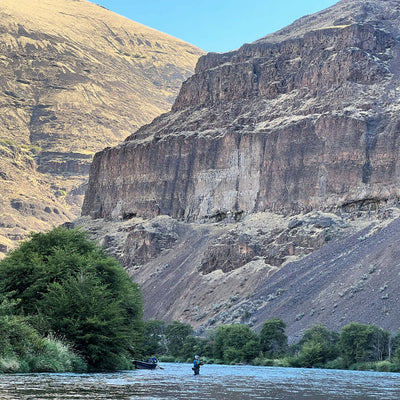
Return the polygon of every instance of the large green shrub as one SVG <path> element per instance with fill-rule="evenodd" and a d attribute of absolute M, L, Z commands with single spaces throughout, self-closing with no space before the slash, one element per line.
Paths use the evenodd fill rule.
<path fill-rule="evenodd" d="M 19 316 L 13 314 L 14 304 L 4 298 L 0 305 L 0 372 L 79 372 L 85 371 L 87 366 L 83 359 L 63 340 L 52 337 L 43 337 L 30 325 L 27 317 Z"/>
<path fill-rule="evenodd" d="M 373 361 L 379 361 L 384 360 L 387 355 L 389 334 L 388 332 L 374 325 L 367 325 L 354 322 L 343 327 L 340 336 L 340 348 L 342 357 L 346 368 L 350 367 L 352 364 Z"/>
<path fill-rule="evenodd" d="M 43 346 L 41 350 L 32 354 L 28 353 L 22 360 L 22 367 L 20 367 L 21 372 L 66 372 L 85 372 L 87 368 L 86 364 L 80 356 L 74 352 L 72 348 L 65 341 L 49 336 L 43 340 Z M 24 371 L 24 364 L 28 368 Z"/>
<path fill-rule="evenodd" d="M 188 324 L 177 321 L 173 321 L 172 323 L 167 326 L 165 330 L 165 334 L 166 338 L 168 351 L 170 355 L 177 357 L 185 357 L 184 350 L 185 352 L 184 345 L 185 341 L 188 336 L 193 334 L 193 328 Z"/>
<path fill-rule="evenodd" d="M 252 355 L 253 359 L 260 352 L 259 340 L 257 334 L 246 325 L 236 324 L 230 325 L 222 325 L 217 328 L 214 345 L 214 356 L 218 359 L 222 359 L 225 363 L 229 363 L 245 361 L 247 362 Z"/>
<path fill-rule="evenodd" d="M 315 366 L 324 364 L 329 361 L 335 360 L 339 355 L 339 335 L 336 331 L 331 331 L 321 324 L 317 324 L 305 331 L 305 332 L 299 343 L 300 350 L 299 361 L 300 365 L 307 367 Z"/>
<path fill-rule="evenodd" d="M 33 327 L 26 323 L 25 318 L 12 315 L 7 316 L 0 316 L 0 357 L 5 358 L 15 357 L 18 358 L 24 357 L 28 354 L 36 353 L 44 348 L 44 340 Z"/>
<path fill-rule="evenodd" d="M 275 357 L 286 353 L 288 346 L 288 342 L 287 337 L 285 333 L 286 325 L 282 320 L 276 318 L 265 321 L 262 327 L 259 337 L 261 349 L 267 357 Z"/>
<path fill-rule="evenodd" d="M 137 285 L 132 282 L 124 269 L 112 258 L 106 255 L 104 251 L 88 239 L 85 233 L 78 230 L 69 230 L 59 227 L 48 233 L 33 234 L 30 241 L 25 242 L 0 263 L 0 293 L 17 302 L 16 309 L 19 314 L 30 316 L 32 325 L 44 336 L 51 332 L 64 338 L 71 343 L 93 369 L 117 369 L 128 366 L 127 361 L 133 356 L 141 352 L 140 345 L 142 338 L 142 299 Z"/>

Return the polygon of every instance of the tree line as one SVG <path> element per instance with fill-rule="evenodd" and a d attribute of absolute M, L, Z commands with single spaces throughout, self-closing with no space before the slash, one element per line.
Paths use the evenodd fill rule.
<path fill-rule="evenodd" d="M 385 371 L 400 371 L 400 334 L 394 335 L 376 326 L 357 323 L 348 324 L 339 332 L 331 331 L 322 325 L 316 325 L 305 331 L 299 343 L 289 345 L 283 320 L 273 319 L 265 321 L 259 333 L 253 331 L 249 326 L 241 324 L 222 325 L 197 335 L 190 325 L 177 321 L 168 324 L 164 321 L 154 320 L 143 321 L 143 306 L 140 290 L 117 261 L 105 254 L 104 250 L 88 239 L 87 234 L 79 230 L 59 227 L 47 233 L 32 234 L 30 238 L 0 262 L 0 372 L 79 372 L 129 369 L 133 367 L 132 360 L 156 356 L 162 361 L 192 361 L 194 354 L 200 354 L 205 362 L 232 364 L 239 363 L 280 366 L 373 369 Z"/>
<path fill-rule="evenodd" d="M 320 323 L 306 330 L 298 343 L 289 345 L 285 330 L 285 323 L 279 319 L 269 319 L 263 325 L 261 330 L 258 334 L 248 326 L 241 324 L 222 325 L 214 329 L 204 332 L 202 336 L 195 336 L 193 329 L 190 325 L 176 321 L 170 324 L 157 320 L 146 321 L 144 325 L 146 340 L 144 351 L 148 354 L 158 355 L 160 360 L 186 362 L 191 360 L 194 354 L 200 354 L 205 362 L 211 363 L 232 364 L 242 363 L 255 365 L 297 367 L 309 367 L 389 371 L 400 371 L 400 334 L 394 335 L 374 325 L 368 325 L 354 322 L 344 326 L 340 332 L 330 330 Z"/>

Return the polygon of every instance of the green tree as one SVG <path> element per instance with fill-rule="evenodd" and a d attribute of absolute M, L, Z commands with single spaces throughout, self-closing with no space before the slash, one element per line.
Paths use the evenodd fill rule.
<path fill-rule="evenodd" d="M 147 320 L 144 324 L 144 340 L 143 351 L 146 356 L 158 355 L 156 356 L 165 355 L 167 351 L 166 342 L 166 338 L 165 334 L 166 326 L 165 322 L 160 320 Z"/>
<path fill-rule="evenodd" d="M 204 337 L 200 337 L 191 335 L 187 336 L 184 343 L 182 351 L 182 357 L 184 360 L 193 359 L 194 354 L 197 354 L 203 357 L 209 358 L 213 358 L 213 333 L 215 332 L 210 331 L 206 331 Z"/>
<path fill-rule="evenodd" d="M 207 330 L 203 333 L 204 337 L 201 343 L 202 344 L 200 354 L 209 358 L 213 358 L 214 356 L 214 348 L 216 333 L 216 329 L 212 328 Z"/>
<path fill-rule="evenodd" d="M 0 357 L 4 358 L 7 357 L 11 357 L 22 358 L 31 353 L 34 354 L 44 347 L 44 339 L 39 335 L 37 331 L 28 324 L 25 317 L 10 315 L 5 316 L 0 316 Z"/>
<path fill-rule="evenodd" d="M 261 350 L 260 345 L 258 340 L 252 339 L 251 339 L 243 346 L 241 350 L 242 360 L 248 363 L 255 359 L 259 355 Z"/>
<path fill-rule="evenodd" d="M 300 349 L 301 347 L 299 360 L 302 365 L 308 367 L 326 363 L 328 361 L 336 359 L 340 355 L 339 346 L 339 333 L 328 330 L 323 324 L 317 324 L 306 331 L 299 343 Z"/>
<path fill-rule="evenodd" d="M 30 241 L 25 242 L 0 263 L 0 294 L 7 295 L 13 300 L 17 300 L 16 311 L 24 315 L 32 316 L 31 320 L 34 327 L 43 335 L 53 332 L 67 339 L 83 356 L 92 369 L 111 369 L 128 368 L 130 358 L 141 352 L 140 344 L 142 339 L 142 303 L 140 291 L 116 260 L 106 255 L 102 249 L 88 239 L 86 234 L 78 230 L 70 230 L 60 227 L 46 233 L 33 234 Z"/>
<path fill-rule="evenodd" d="M 285 333 L 286 325 L 282 320 L 276 318 L 265 321 L 263 325 L 259 336 L 261 349 L 267 357 L 272 357 L 277 356 L 285 353 L 288 347 L 288 342 L 287 337 Z"/>
<path fill-rule="evenodd" d="M 387 353 L 389 333 L 374 325 L 367 325 L 354 322 L 344 326 L 340 335 L 340 351 L 346 368 L 355 363 L 362 362 L 383 360 Z"/>
<path fill-rule="evenodd" d="M 308 341 L 303 344 L 298 360 L 299 364 L 303 367 L 310 367 L 325 363 L 324 362 L 325 358 L 323 347 L 321 343 L 314 341 Z"/>
<path fill-rule="evenodd" d="M 393 354 L 396 362 L 400 362 L 400 332 L 397 332 L 399 333 L 395 334 L 391 341 L 392 349 Z"/>
<path fill-rule="evenodd" d="M 215 337 L 215 329 L 210 329 L 203 332 L 202 337 L 196 337 L 189 335 L 186 339 L 184 345 L 184 359 L 191 359 L 196 354 L 198 354 L 205 358 L 213 359 L 214 355 L 213 349 Z"/>
<path fill-rule="evenodd" d="M 175 357 L 184 357 L 184 345 L 185 341 L 188 336 L 193 334 L 193 328 L 188 324 L 177 321 L 173 321 L 171 324 L 167 325 L 165 332 L 166 335 L 168 352 Z"/>
<path fill-rule="evenodd" d="M 184 360 L 193 359 L 194 355 L 197 354 L 204 356 L 203 351 L 202 353 L 203 343 L 203 339 L 196 337 L 192 335 L 188 335 L 190 336 L 187 336 L 183 345 L 182 352 L 182 356 Z"/>
<path fill-rule="evenodd" d="M 254 350 L 255 345 L 252 343 L 246 348 L 247 343 L 252 342 L 258 342 L 258 335 L 246 325 L 236 324 L 231 325 L 222 325 L 217 328 L 214 345 L 214 355 L 217 359 L 221 359 L 226 363 L 238 362 L 243 361 L 248 361 L 250 350 L 258 354 L 261 347 L 257 346 L 257 351 Z"/>

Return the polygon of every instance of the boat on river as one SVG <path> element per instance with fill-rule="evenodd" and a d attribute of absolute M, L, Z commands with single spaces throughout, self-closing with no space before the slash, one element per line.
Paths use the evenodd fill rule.
<path fill-rule="evenodd" d="M 142 361 L 134 360 L 132 361 L 136 369 L 156 369 L 158 364 L 156 363 L 158 362 L 150 361 Z"/>

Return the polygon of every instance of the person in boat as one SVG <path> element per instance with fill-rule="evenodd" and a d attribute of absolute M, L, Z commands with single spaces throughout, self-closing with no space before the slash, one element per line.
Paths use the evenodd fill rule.
<path fill-rule="evenodd" d="M 153 364 L 157 364 L 158 362 L 158 360 L 154 355 L 151 360 L 151 361 Z"/>
<path fill-rule="evenodd" d="M 200 356 L 196 354 L 193 362 L 193 366 L 192 370 L 194 371 L 194 375 L 198 375 L 200 370 L 201 361 L 200 360 Z"/>

